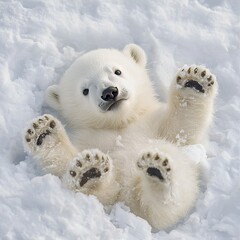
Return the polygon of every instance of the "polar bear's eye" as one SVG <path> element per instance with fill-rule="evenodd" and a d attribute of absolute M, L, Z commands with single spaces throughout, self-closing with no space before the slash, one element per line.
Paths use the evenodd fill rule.
<path fill-rule="evenodd" d="M 89 91 L 89 89 L 84 89 L 83 91 L 83 95 L 86 95 L 84 96 L 88 95 Z"/>
<path fill-rule="evenodd" d="M 121 71 L 120 70 L 116 70 L 114 73 L 117 75 L 121 75 Z"/>

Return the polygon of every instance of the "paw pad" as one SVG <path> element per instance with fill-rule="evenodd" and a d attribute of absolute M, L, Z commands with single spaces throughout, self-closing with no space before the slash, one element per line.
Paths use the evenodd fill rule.
<path fill-rule="evenodd" d="M 42 145 L 45 140 L 45 138 L 53 133 L 53 130 L 56 126 L 56 122 L 51 115 L 44 115 L 34 120 L 30 126 L 30 128 L 26 131 L 25 136 L 25 140 L 27 144 L 27 145 L 30 149 L 31 150 L 35 150 L 35 147 L 38 146 L 38 147 Z"/>
<path fill-rule="evenodd" d="M 95 168 L 92 168 L 90 169 L 84 173 L 83 174 L 82 179 L 81 177 L 80 185 L 81 187 L 87 183 L 90 179 L 95 178 L 99 178 L 101 177 L 101 173 L 99 169 Z"/>
<path fill-rule="evenodd" d="M 148 169 L 147 167 L 147 172 L 149 176 L 153 176 L 158 178 L 158 179 L 162 181 L 163 179 L 164 181 L 164 178 L 161 173 L 159 169 L 154 167 L 149 167 Z"/>
<path fill-rule="evenodd" d="M 85 185 L 88 183 L 96 183 L 97 179 L 103 179 L 104 177 L 111 168 L 111 163 L 107 155 L 104 154 L 98 150 L 86 150 L 81 153 L 74 159 L 72 161 L 70 164 L 70 168 L 69 173 L 72 178 L 72 183 L 76 189 L 80 187 L 91 186 L 93 186 L 91 184 Z"/>
<path fill-rule="evenodd" d="M 211 90 L 216 80 L 215 76 L 206 68 L 202 66 L 191 65 L 190 67 L 186 66 L 182 69 L 178 71 L 176 78 L 176 81 L 177 85 L 181 86 L 182 89 L 189 88 L 195 90 L 195 92 L 200 93 L 209 93 Z"/>
<path fill-rule="evenodd" d="M 39 146 L 42 145 L 43 141 L 43 140 L 46 136 L 51 134 L 52 133 L 48 130 L 45 131 L 47 132 L 44 132 L 38 136 L 40 137 L 37 138 L 37 140 L 36 144 Z"/>
<path fill-rule="evenodd" d="M 186 82 L 184 86 L 185 87 L 192 88 L 200 92 L 204 93 L 206 91 L 202 88 L 204 87 L 198 83 L 199 82 L 192 80 L 190 80 Z"/>
<path fill-rule="evenodd" d="M 170 165 L 169 158 L 166 157 L 163 153 L 157 152 L 147 152 L 143 154 L 142 154 L 137 163 L 138 168 L 147 173 L 148 176 L 153 177 L 161 181 L 166 181 L 170 180 L 170 174 L 171 170 Z"/>

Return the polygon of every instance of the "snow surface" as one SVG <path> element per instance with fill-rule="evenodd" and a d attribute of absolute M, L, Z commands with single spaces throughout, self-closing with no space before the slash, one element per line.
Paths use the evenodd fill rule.
<path fill-rule="evenodd" d="M 113 1 L 107 0 L 70 1 L 62 0 L 1 0 L 0 5 L 0 179 L 0 239 L 6 240 L 15 239 L 19 240 L 66 239 L 102 240 L 115 239 L 143 240 L 154 239 L 218 239 L 240 239 L 240 174 L 240 136 L 240 17 L 240 0 L 205 0 L 194 1 L 140 0 L 136 1 L 124 0 Z M 195 208 L 185 219 L 168 231 L 151 232 L 151 228 L 146 221 L 132 214 L 123 203 L 119 203 L 105 210 L 95 197 L 73 193 L 63 188 L 58 178 L 51 175 L 43 175 L 35 165 L 33 159 L 24 153 L 22 143 L 22 132 L 31 119 L 43 113 L 57 114 L 45 105 L 42 95 L 47 86 L 58 81 L 63 73 L 76 58 L 83 52 L 102 47 L 122 48 L 129 43 L 136 43 L 142 46 L 147 53 L 149 72 L 161 99 L 166 99 L 166 91 L 177 68 L 185 64 L 205 64 L 217 76 L 220 87 L 216 107 L 215 125 L 210 130 L 211 141 L 208 151 L 209 170 L 207 183 L 202 190 Z M 192 154 L 201 154 L 201 150 L 196 146 L 192 148 Z"/>

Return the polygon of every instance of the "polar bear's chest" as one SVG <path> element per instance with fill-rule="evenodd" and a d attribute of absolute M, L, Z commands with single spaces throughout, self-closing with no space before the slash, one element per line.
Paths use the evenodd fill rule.
<path fill-rule="evenodd" d="M 119 130 L 103 129 L 87 129 L 75 131 L 70 137 L 75 146 L 78 150 L 82 150 L 92 148 L 97 148 L 104 152 L 112 151 L 114 148 L 118 147 L 127 143 L 135 142 L 142 138 L 153 138 L 153 132 L 149 126 L 141 125 L 136 124 L 136 125 L 123 129 Z"/>

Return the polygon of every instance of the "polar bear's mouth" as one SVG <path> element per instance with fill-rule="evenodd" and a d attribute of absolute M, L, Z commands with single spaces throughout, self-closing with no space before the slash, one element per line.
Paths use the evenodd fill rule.
<path fill-rule="evenodd" d="M 127 99 L 121 99 L 116 101 L 115 101 L 108 107 L 107 111 L 110 111 L 115 109 L 119 107 L 119 106 L 122 102 L 123 101 Z"/>
<path fill-rule="evenodd" d="M 99 106 L 103 112 L 111 111 L 115 110 L 120 106 L 123 101 L 128 100 L 124 98 L 120 98 L 122 99 L 115 100 L 108 102 L 101 102 L 99 105 Z"/>

